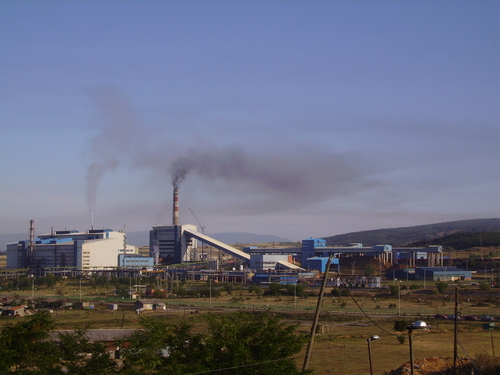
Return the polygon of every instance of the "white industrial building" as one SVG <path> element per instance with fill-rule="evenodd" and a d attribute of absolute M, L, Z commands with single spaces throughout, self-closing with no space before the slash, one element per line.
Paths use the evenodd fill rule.
<path fill-rule="evenodd" d="M 72 231 L 58 231 L 28 240 L 24 240 L 13 243 L 7 244 L 7 268 L 11 269 L 32 268 L 30 269 L 63 268 L 81 270 L 101 270 L 115 268 L 119 265 L 118 259 L 120 254 L 137 254 L 137 247 L 126 244 L 126 236 L 124 232 L 107 229 L 91 230 L 86 232 Z"/>

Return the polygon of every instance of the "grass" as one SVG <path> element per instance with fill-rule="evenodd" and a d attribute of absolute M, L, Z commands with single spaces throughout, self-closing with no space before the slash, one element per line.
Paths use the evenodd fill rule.
<path fill-rule="evenodd" d="M 410 290 L 408 282 L 408 289 L 402 290 L 400 307 L 398 296 L 390 296 L 388 290 L 351 289 L 356 302 L 350 297 L 325 297 L 319 324 L 326 326 L 325 333 L 316 335 L 309 367 L 316 375 L 333 374 L 365 374 L 369 372 L 367 338 L 377 333 L 382 339 L 372 342 L 372 360 L 375 374 L 383 374 L 397 368 L 409 360 L 408 340 L 401 344 L 393 330 L 394 322 L 403 319 L 408 322 L 423 320 L 429 324 L 430 331 L 414 333 L 414 352 L 416 360 L 436 356 L 453 357 L 453 324 L 449 321 L 437 321 L 432 318 L 436 313 L 452 314 L 454 310 L 453 283 L 445 295 L 431 294 L 434 285 L 427 283 L 427 289 Z M 168 306 L 167 311 L 148 311 L 143 314 L 172 322 L 179 320 L 186 320 L 196 325 L 196 329 L 202 331 L 204 327 L 200 318 L 205 313 L 223 313 L 234 310 L 259 311 L 269 309 L 283 315 L 290 324 L 298 324 L 298 330 L 309 334 L 318 297 L 312 296 L 295 300 L 294 296 L 260 296 L 243 289 L 237 289 L 228 296 L 226 292 L 219 298 L 207 298 L 199 297 L 162 299 Z M 133 300 L 110 300 L 113 287 L 98 288 L 82 285 L 82 300 L 96 301 L 95 310 L 54 310 L 58 329 L 70 329 L 88 325 L 92 328 L 139 329 L 138 315 L 133 311 Z M 478 289 L 465 284 L 458 286 L 461 315 L 499 315 L 500 290 L 496 288 L 487 293 L 478 293 Z M 459 340 L 469 355 L 474 356 L 482 352 L 492 353 L 492 342 L 500 349 L 500 331 L 483 331 L 481 322 L 459 321 Z M 27 290 L 15 292 L 17 300 L 29 298 L 33 294 L 35 298 L 80 298 L 80 287 L 73 282 L 65 281 L 45 290 Z M 107 311 L 107 304 L 116 301 L 120 304 L 118 311 Z M 298 367 L 302 367 L 305 349 L 297 359 Z M 10 323 L 12 318 L 0 318 L 0 324 Z M 459 356 L 467 357 L 466 353 L 459 346 Z M 371 320 L 362 313 L 361 309 L 369 315 Z M 184 287 L 201 284 L 188 284 Z"/>

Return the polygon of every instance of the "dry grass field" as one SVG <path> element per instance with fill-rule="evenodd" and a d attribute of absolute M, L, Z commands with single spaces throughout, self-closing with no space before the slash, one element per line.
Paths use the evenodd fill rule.
<path fill-rule="evenodd" d="M 404 320 L 409 323 L 423 319 L 430 326 L 428 331 L 415 331 L 413 343 L 416 360 L 433 357 L 453 357 L 453 321 L 436 321 L 434 314 L 452 314 L 454 310 L 453 283 L 446 294 L 432 294 L 434 286 L 429 282 L 425 289 L 411 290 L 409 281 L 406 289 L 401 290 L 401 296 L 391 296 L 387 290 L 351 289 L 351 296 L 333 298 L 330 294 L 330 288 L 324 300 L 319 324 L 323 327 L 323 333 L 316 335 L 309 367 L 316 375 L 331 374 L 369 374 L 367 338 L 378 334 L 382 339 L 371 342 L 374 374 L 387 374 L 409 360 L 409 346 L 406 332 L 400 333 L 406 336 L 402 344 L 393 328 L 396 320 Z M 284 316 L 289 323 L 298 325 L 298 331 L 309 333 L 318 297 L 296 298 L 292 296 L 260 296 L 245 289 L 236 289 L 230 294 L 224 293 L 218 298 L 177 298 L 161 299 L 168 305 L 165 311 L 148 311 L 141 314 L 171 322 L 186 320 L 192 322 L 198 330 L 203 331 L 204 327 L 201 317 L 208 313 L 220 314 L 236 310 L 256 312 L 268 309 Z M 90 310 L 56 309 L 54 313 L 59 330 L 85 326 L 96 329 L 130 329 L 139 328 L 139 317 L 133 309 L 133 301 L 111 299 L 112 287 L 96 289 L 85 284 L 81 290 L 82 300 L 94 301 L 96 309 Z M 461 357 L 474 356 L 481 352 L 492 353 L 495 347 L 499 356 L 500 350 L 500 331 L 485 331 L 481 321 L 460 321 L 458 339 L 460 344 L 458 352 Z M 500 316 L 500 289 L 495 288 L 488 292 L 480 292 L 468 284 L 458 285 L 461 315 Z M 73 284 L 63 282 L 50 289 L 19 291 L 14 294 L 18 300 L 31 298 L 69 298 L 75 300 L 80 299 L 80 289 Z M 109 311 L 106 304 L 118 301 L 118 311 Z M 304 358 L 304 353 L 297 357 L 297 363 L 301 368 Z M 0 318 L 0 324 L 13 322 L 8 318 Z"/>

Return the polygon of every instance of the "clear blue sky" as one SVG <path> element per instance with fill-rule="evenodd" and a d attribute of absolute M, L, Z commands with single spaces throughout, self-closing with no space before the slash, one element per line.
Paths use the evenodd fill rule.
<path fill-rule="evenodd" d="M 0 233 L 27 233 L 30 219 L 34 220 L 37 234 L 51 230 L 104 228 L 148 231 L 152 225 L 171 224 L 172 178 L 178 168 L 187 173 L 180 187 L 181 223 L 196 223 L 189 207 L 206 227 L 207 233 L 236 232 L 274 234 L 294 240 L 371 229 L 500 216 L 500 1 L 1 1 L 0 10 Z"/>

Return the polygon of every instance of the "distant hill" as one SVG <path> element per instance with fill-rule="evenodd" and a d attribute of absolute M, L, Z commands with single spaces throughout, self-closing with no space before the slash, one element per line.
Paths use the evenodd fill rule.
<path fill-rule="evenodd" d="M 436 243 L 443 246 L 445 248 L 452 248 L 456 250 L 462 250 L 477 247 L 500 247 L 500 232 L 459 232 L 432 240 Z M 419 241 L 408 244 L 410 246 L 421 247 L 430 245 L 430 241 Z"/>
<path fill-rule="evenodd" d="M 439 238 L 459 232 L 500 232 L 500 218 L 494 218 L 492 219 L 482 219 L 466 220 L 447 222 L 416 226 L 374 230 L 355 232 L 327 237 L 323 237 L 327 242 L 327 246 L 346 245 L 350 243 L 361 243 L 365 246 L 371 246 L 379 244 L 388 244 L 394 246 L 400 246 L 419 241 L 423 241 L 428 244 Z"/>

